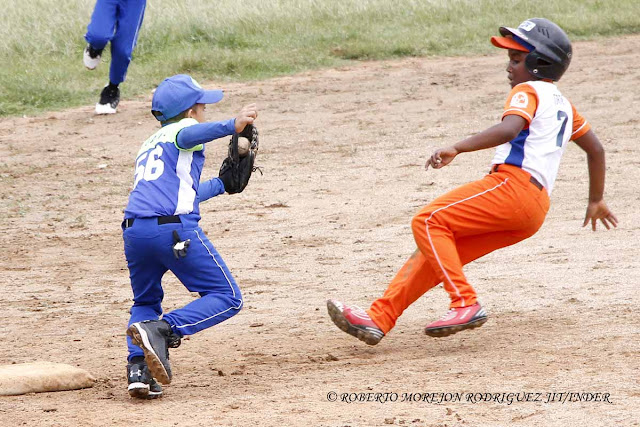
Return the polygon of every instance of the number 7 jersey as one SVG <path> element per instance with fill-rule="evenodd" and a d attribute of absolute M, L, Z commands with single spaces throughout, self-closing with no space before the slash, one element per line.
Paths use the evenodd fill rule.
<path fill-rule="evenodd" d="M 543 81 L 532 81 L 519 84 L 513 88 L 508 97 L 502 117 L 509 115 L 518 115 L 526 120 L 527 124 L 517 137 L 511 141 L 497 147 L 492 164 L 509 164 L 517 166 L 528 172 L 540 182 L 547 190 L 550 195 L 558 172 L 560 161 L 568 142 L 582 136 L 590 130 L 590 126 L 567 99 L 560 92 L 554 83 Z"/>

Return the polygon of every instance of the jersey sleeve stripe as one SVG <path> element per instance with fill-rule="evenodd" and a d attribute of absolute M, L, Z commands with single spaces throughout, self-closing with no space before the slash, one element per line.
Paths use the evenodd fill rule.
<path fill-rule="evenodd" d="M 577 130 L 572 133 L 572 137 L 579 133 L 584 127 L 588 125 L 588 122 L 585 121 Z"/>
<path fill-rule="evenodd" d="M 507 115 L 516 113 L 526 119 L 530 122 L 532 121 L 532 116 L 527 112 L 523 110 L 519 109 L 512 108 L 504 111 L 502 117 L 503 118 Z"/>

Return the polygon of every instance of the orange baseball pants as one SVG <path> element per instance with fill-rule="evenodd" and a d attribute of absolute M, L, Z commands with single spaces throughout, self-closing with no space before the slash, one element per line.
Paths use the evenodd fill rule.
<path fill-rule="evenodd" d="M 492 172 L 480 180 L 462 186 L 436 199 L 420 211 L 412 220 L 412 229 L 418 249 L 397 273 L 382 297 L 373 302 L 368 312 L 373 321 L 386 333 L 391 330 L 404 310 L 427 291 L 442 282 L 451 299 L 451 308 L 468 306 L 476 303 L 477 294 L 465 277 L 462 266 L 497 249 L 512 245 L 533 235 L 541 227 L 549 207 L 549 198 L 546 190 L 525 171 L 518 167 L 510 165 L 494 165 Z"/>

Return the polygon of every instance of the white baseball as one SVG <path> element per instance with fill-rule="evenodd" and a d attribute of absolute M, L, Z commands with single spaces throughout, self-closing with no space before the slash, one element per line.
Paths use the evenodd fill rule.
<path fill-rule="evenodd" d="M 242 157 L 246 156 L 248 154 L 250 147 L 250 142 L 248 138 L 243 137 L 239 137 L 238 140 L 238 148 L 239 156 Z"/>

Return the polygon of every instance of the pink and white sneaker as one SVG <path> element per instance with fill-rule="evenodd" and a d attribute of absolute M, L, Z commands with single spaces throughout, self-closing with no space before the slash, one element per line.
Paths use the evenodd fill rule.
<path fill-rule="evenodd" d="M 487 321 L 488 317 L 486 312 L 479 303 L 469 306 L 450 309 L 441 319 L 429 324 L 425 327 L 425 334 L 434 337 L 445 337 L 456 333 L 465 329 L 471 329 L 479 327 Z"/>
<path fill-rule="evenodd" d="M 376 345 L 384 336 L 383 331 L 378 327 L 364 310 L 356 306 L 351 307 L 347 306 L 340 302 L 335 300 L 327 300 L 327 307 L 329 315 L 336 326 L 345 332 L 355 337 L 369 345 Z"/>

